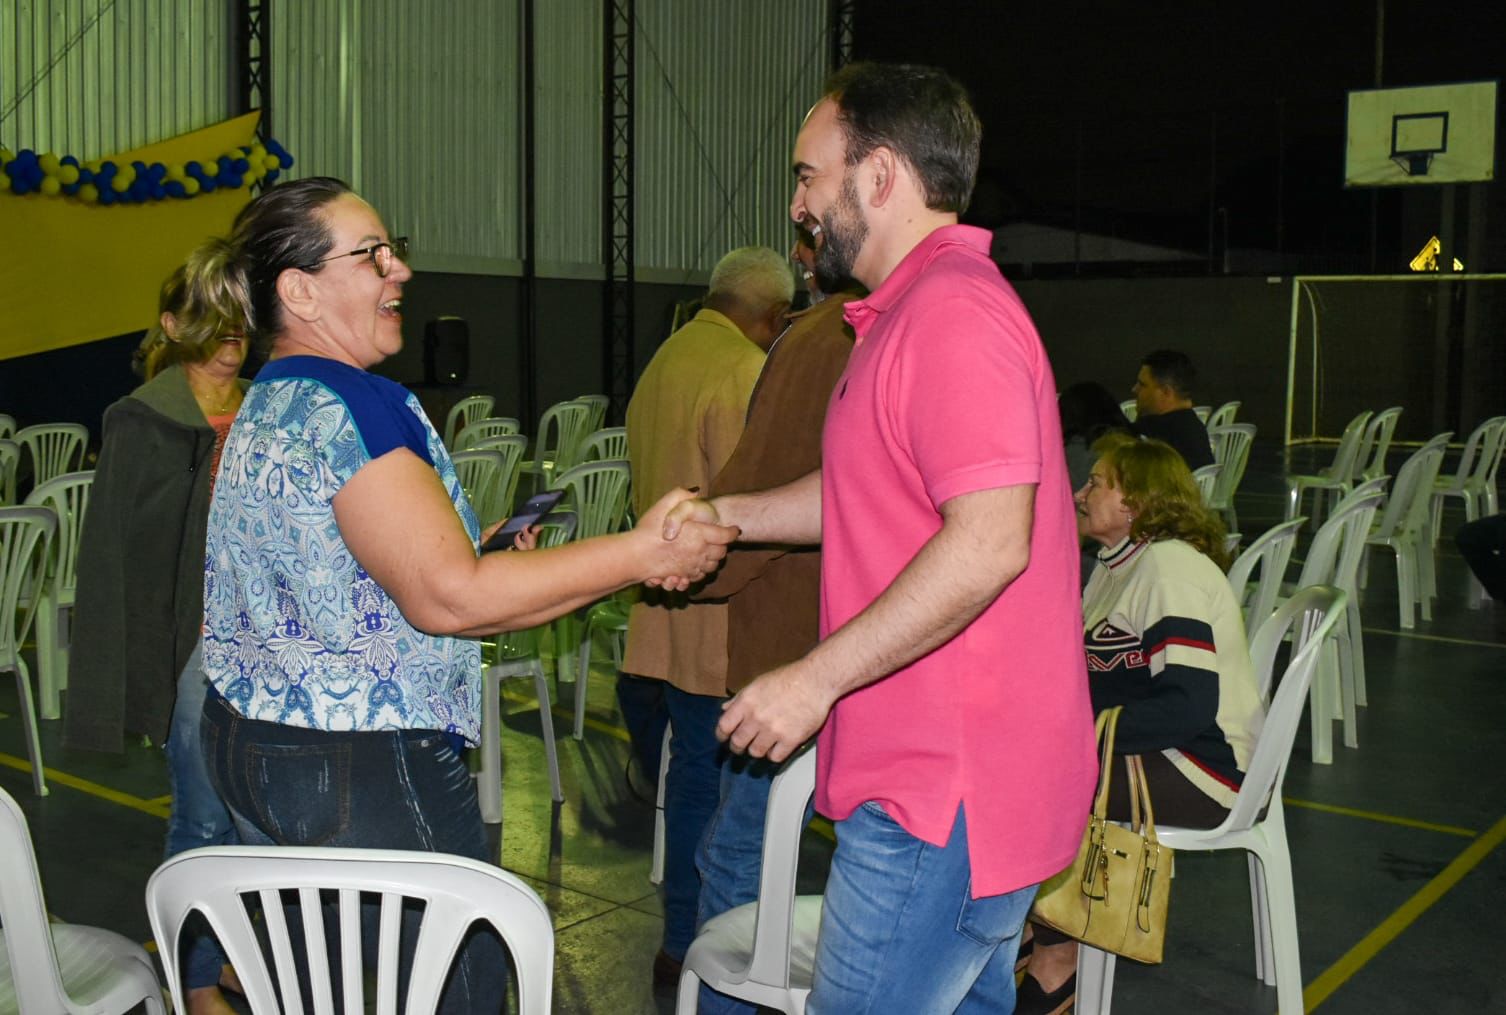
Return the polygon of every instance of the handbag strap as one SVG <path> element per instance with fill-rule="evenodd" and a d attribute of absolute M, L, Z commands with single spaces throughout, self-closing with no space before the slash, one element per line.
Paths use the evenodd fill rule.
<path fill-rule="evenodd" d="M 1122 706 L 1115 706 L 1100 713 L 1096 720 L 1096 732 L 1100 750 L 1100 775 L 1098 791 L 1095 799 L 1093 815 L 1100 820 L 1106 820 L 1110 786 L 1111 767 L 1117 723 Z"/>
<path fill-rule="evenodd" d="M 1147 841 L 1158 844 L 1158 840 L 1149 785 L 1145 773 L 1141 755 L 1126 756 L 1126 768 L 1129 773 L 1133 826 Z M 1143 826 L 1141 822 L 1141 812 L 1143 808 Z"/>

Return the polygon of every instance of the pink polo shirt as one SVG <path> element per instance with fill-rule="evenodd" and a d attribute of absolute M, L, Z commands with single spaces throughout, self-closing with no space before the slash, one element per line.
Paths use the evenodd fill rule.
<path fill-rule="evenodd" d="M 867 299 L 847 304 L 845 313 L 858 338 L 829 406 L 823 437 L 823 545 L 821 631 L 823 638 L 873 603 L 942 524 L 939 506 L 960 494 L 1021 484 L 1036 485 L 1030 566 L 969 627 L 924 658 L 839 700 L 821 734 L 816 801 L 821 812 L 840 821 L 866 801 L 876 801 L 913 836 L 939 846 L 948 839 L 959 803 L 966 809 L 974 897 L 1000 894 L 1043 881 L 1073 861 L 1083 830 L 1097 769 L 1082 636 L 1078 548 L 1052 371 L 1028 312 L 988 256 L 990 233 L 960 224 L 936 230 L 917 246 Z"/>

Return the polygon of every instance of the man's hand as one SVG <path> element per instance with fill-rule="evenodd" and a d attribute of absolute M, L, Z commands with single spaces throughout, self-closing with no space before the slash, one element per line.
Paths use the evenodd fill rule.
<path fill-rule="evenodd" d="M 726 703 L 716 732 L 733 750 L 779 763 L 785 760 L 821 728 L 836 700 L 809 671 L 807 660 L 801 660 L 762 675 Z"/>
<path fill-rule="evenodd" d="M 679 505 L 693 500 L 690 491 L 676 489 L 663 496 L 640 520 L 634 531 L 647 552 L 646 584 L 672 591 L 683 591 L 713 571 L 726 554 L 728 545 L 737 539 L 740 531 L 735 527 L 718 525 L 713 522 L 687 520 L 677 527 L 675 539 L 663 536 L 667 515 Z"/>
<path fill-rule="evenodd" d="M 680 501 L 665 516 L 662 531 L 663 539 L 674 540 L 685 523 L 690 521 L 717 524 L 720 520 L 717 510 L 709 500 L 692 498 Z"/>

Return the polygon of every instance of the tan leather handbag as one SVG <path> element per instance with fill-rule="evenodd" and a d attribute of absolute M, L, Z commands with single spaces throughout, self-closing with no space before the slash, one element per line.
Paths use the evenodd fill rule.
<path fill-rule="evenodd" d="M 1034 904 L 1032 918 L 1093 947 L 1146 963 L 1161 963 L 1169 898 L 1173 850 L 1158 844 L 1150 795 L 1139 755 L 1126 756 L 1132 819 L 1130 829 L 1106 819 L 1114 739 L 1120 708 L 1111 708 L 1097 716 L 1097 730 L 1101 759 L 1099 787 L 1084 839 L 1074 864 L 1041 886 Z"/>

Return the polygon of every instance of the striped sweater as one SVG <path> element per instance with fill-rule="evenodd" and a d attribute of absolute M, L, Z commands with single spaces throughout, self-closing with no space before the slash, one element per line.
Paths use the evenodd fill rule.
<path fill-rule="evenodd" d="M 1084 592 L 1085 640 L 1093 710 L 1124 705 L 1117 728 L 1116 753 L 1133 754 L 1159 750 L 1199 789 L 1224 806 L 1231 806 L 1253 753 L 1264 716 L 1246 640 L 1241 613 L 1226 578 L 1212 561 L 1181 540 L 1135 543 L 1127 540 L 1099 554 L 1099 563 Z"/>

